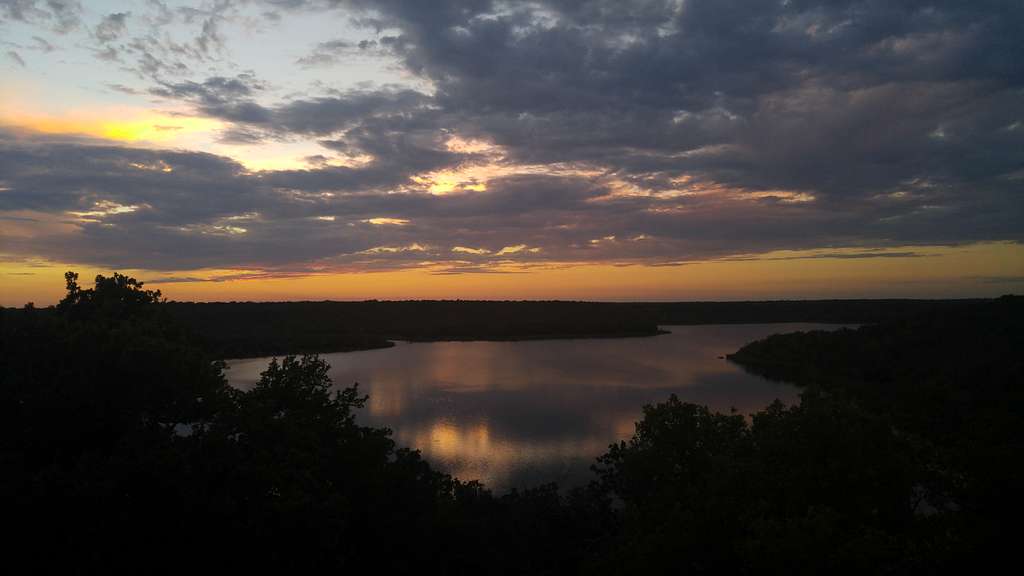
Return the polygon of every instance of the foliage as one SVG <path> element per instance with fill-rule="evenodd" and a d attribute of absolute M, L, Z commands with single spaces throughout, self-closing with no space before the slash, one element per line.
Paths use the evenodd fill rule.
<path fill-rule="evenodd" d="M 42 569 L 139 571 L 372 569 L 383 572 L 526 574 L 720 573 L 931 573 L 965 567 L 1006 543 L 1005 527 L 1018 516 L 1019 444 L 1021 301 L 1004 299 L 858 330 L 773 337 L 740 350 L 735 359 L 772 375 L 777 368 L 807 387 L 799 406 L 772 405 L 749 418 L 716 413 L 673 397 L 646 409 L 631 440 L 612 445 L 596 464 L 590 485 L 566 492 L 551 484 L 496 497 L 477 482 L 461 482 L 433 469 L 417 452 L 396 446 L 388 430 L 360 426 L 355 416 L 366 400 L 355 386 L 337 389 L 329 379 L 327 363 L 312 355 L 274 360 L 251 391 L 228 388 L 217 353 L 179 323 L 158 294 L 126 276 L 98 277 L 93 288 L 83 289 L 69 272 L 67 296 L 55 310 L 3 310 L 0 318 L 0 502 L 15 533 L 6 543 L 13 556 L 25 555 Z"/>
<path fill-rule="evenodd" d="M 390 347 L 390 340 L 513 340 L 596 337 L 652 336 L 660 333 L 658 325 L 681 324 L 804 322 L 858 323 L 903 318 L 927 312 L 956 310 L 977 304 L 971 301 L 857 300 L 824 301 L 633 303 L 611 303 L 548 301 L 436 301 L 290 302 L 167 303 L 166 310 L 183 324 L 204 335 L 206 348 L 219 352 L 225 359 L 288 353 L 343 351 Z"/>
<path fill-rule="evenodd" d="M 109 278 L 97 274 L 94 288 L 82 289 L 78 284 L 79 274 L 69 271 L 65 275 L 67 294 L 57 306 L 59 312 L 80 317 L 101 315 L 122 318 L 134 316 L 148 309 L 148 305 L 161 301 L 161 291 L 143 290 L 143 283 L 116 272 Z"/>
<path fill-rule="evenodd" d="M 846 398 L 886 422 L 911 446 L 921 472 L 917 480 L 919 507 L 935 517 L 936 529 L 950 538 L 942 545 L 962 557 L 996 555 L 1010 549 L 1007 535 L 1024 509 L 1019 487 L 1024 483 L 1024 469 L 1015 455 L 1022 453 L 1020 405 L 1024 405 L 1024 311 L 1024 297 L 1008 296 L 955 311 L 919 315 L 908 319 L 835 332 L 812 332 L 777 335 L 747 345 L 730 357 L 752 371 Z"/>
<path fill-rule="evenodd" d="M 624 525 L 608 558 L 608 572 L 676 573 L 833 572 L 858 568 L 868 572 L 903 561 L 915 520 L 912 507 L 911 459 L 906 446 L 884 423 L 837 398 L 808 394 L 801 405 L 787 408 L 777 402 L 755 416 L 750 424 L 742 416 L 711 413 L 707 408 L 680 402 L 674 395 L 665 403 L 646 407 L 633 439 L 613 446 L 595 468 L 600 487 L 621 502 Z"/>

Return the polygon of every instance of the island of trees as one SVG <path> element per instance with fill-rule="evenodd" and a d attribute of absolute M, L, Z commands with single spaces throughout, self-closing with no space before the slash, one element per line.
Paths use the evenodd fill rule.
<path fill-rule="evenodd" d="M 801 404 L 789 407 L 776 403 L 750 417 L 716 413 L 673 397 L 647 408 L 631 440 L 613 445 L 595 463 L 592 482 L 567 492 L 552 484 L 501 495 L 436 471 L 415 451 L 395 445 L 388 430 L 360 426 L 354 417 L 366 400 L 357 387 L 333 388 L 326 363 L 314 355 L 288 356 L 271 364 L 251 391 L 232 390 L 223 377 L 225 343 L 196 335 L 196 323 L 219 306 L 171 304 L 133 279 L 117 274 L 85 287 L 69 272 L 66 297 L 54 309 L 6 309 L 0 317 L 0 492 L 8 533 L 4 541 L 9 566 L 26 560 L 36 570 L 149 572 L 368 569 L 383 573 L 496 574 L 764 573 L 932 573 L 970 570 L 1011 552 L 1010 529 L 1020 516 L 1021 339 L 1024 309 L 1021 298 L 903 306 L 888 321 L 851 330 L 778 336 L 748 345 L 732 357 L 748 369 L 804 386 Z M 413 326 L 407 319 L 380 320 L 387 330 L 361 332 L 366 339 L 395 336 L 394 326 Z M 266 346 L 267 351 L 300 341 L 314 347 L 324 343 L 288 334 Z M 449 335 L 482 337 L 468 319 Z M 591 324 L 628 326 L 629 313 Z"/>

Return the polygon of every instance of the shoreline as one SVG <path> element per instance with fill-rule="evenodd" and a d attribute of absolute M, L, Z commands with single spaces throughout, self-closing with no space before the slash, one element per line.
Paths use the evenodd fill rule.
<path fill-rule="evenodd" d="M 388 349 L 396 346 L 398 342 L 417 343 L 460 342 L 532 342 L 558 340 L 598 340 L 622 338 L 648 338 L 672 333 L 661 328 L 651 331 L 635 331 L 611 333 L 591 333 L 542 334 L 504 337 L 474 336 L 463 336 L 428 338 L 388 337 L 386 343 L 362 347 L 355 347 L 351 346 L 313 350 L 270 353 L 244 354 L 222 359 L 225 363 L 238 360 L 246 360 L 307 354 L 329 354 L 357 352 Z"/>

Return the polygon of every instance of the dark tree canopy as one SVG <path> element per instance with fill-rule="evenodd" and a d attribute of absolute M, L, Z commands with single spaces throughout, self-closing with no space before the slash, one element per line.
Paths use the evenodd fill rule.
<path fill-rule="evenodd" d="M 646 409 L 631 440 L 615 444 L 595 464 L 591 484 L 568 492 L 551 485 L 497 496 L 476 482 L 464 482 L 434 470 L 416 451 L 396 445 L 388 430 L 360 426 L 357 416 L 367 397 L 330 381 L 327 363 L 312 354 L 274 360 L 251 391 L 227 387 L 217 353 L 175 320 L 158 293 L 125 276 L 100 277 L 85 290 L 69 272 L 66 297 L 55 310 L 2 310 L 0 321 L 0 501 L 13 532 L 6 543 L 12 564 L 23 555 L 40 571 L 142 570 L 159 573 L 205 570 L 302 571 L 367 568 L 380 572 L 460 574 L 787 573 L 931 573 L 969 569 L 1013 550 L 1007 530 L 1019 517 L 1022 306 L 1013 298 L 932 310 L 923 316 L 846 331 L 773 337 L 746 347 L 734 357 L 753 369 L 806 386 L 799 406 L 772 405 L 748 419 L 670 398 Z"/>

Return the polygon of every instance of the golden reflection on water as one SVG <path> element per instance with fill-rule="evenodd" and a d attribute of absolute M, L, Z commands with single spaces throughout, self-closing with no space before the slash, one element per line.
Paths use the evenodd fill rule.
<path fill-rule="evenodd" d="M 423 451 L 449 458 L 475 458 L 486 457 L 494 452 L 496 447 L 492 445 L 489 428 L 485 422 L 463 429 L 456 425 L 443 419 L 439 419 L 431 425 L 429 429 L 416 431 L 410 439 L 409 444 L 417 446 L 424 446 Z"/>
<path fill-rule="evenodd" d="M 369 397 L 367 406 L 371 413 L 379 417 L 395 416 L 401 414 L 405 405 L 405 395 L 400 390 L 392 394 L 379 394 Z"/>
<path fill-rule="evenodd" d="M 358 417 L 364 425 L 391 427 L 397 444 L 419 449 L 425 458 L 440 469 L 463 480 L 478 479 L 497 491 L 554 481 L 566 486 L 589 480 L 589 465 L 614 442 L 630 438 L 645 404 L 663 401 L 673 392 L 685 401 L 707 405 L 719 411 L 755 412 L 777 398 L 789 404 L 798 400 L 796 388 L 759 378 L 720 358 L 750 341 L 774 333 L 819 327 L 812 325 L 671 326 L 672 334 L 649 338 L 506 342 L 463 342 L 401 343 L 390 349 L 322 355 L 332 365 L 331 376 L 338 387 L 360 382 L 360 391 L 370 397 L 366 408 Z M 228 376 L 233 385 L 245 388 L 255 382 L 268 359 L 233 361 Z"/>
<path fill-rule="evenodd" d="M 566 438 L 544 441 L 521 441 L 509 439 L 494 439 L 486 421 L 463 427 L 443 419 L 438 419 L 425 430 L 397 434 L 396 440 L 403 445 L 416 446 L 427 460 L 446 463 L 448 473 L 460 479 L 476 479 L 491 487 L 505 485 L 505 477 L 513 475 L 517 466 L 527 463 L 540 468 L 551 467 L 565 461 L 578 459 L 581 454 L 591 454 L 603 452 L 608 446 L 608 442 L 602 442 L 595 438 Z M 629 426 L 631 435 L 634 421 L 622 422 Z M 555 466 L 555 480 L 561 471 Z"/>

